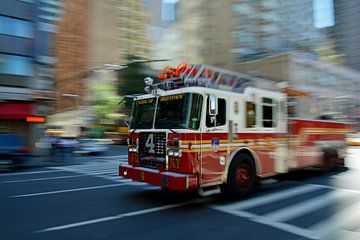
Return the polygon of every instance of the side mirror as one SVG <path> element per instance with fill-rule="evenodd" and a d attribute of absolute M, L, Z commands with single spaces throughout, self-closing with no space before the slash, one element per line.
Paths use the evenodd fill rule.
<path fill-rule="evenodd" d="M 127 118 L 123 118 L 122 120 L 125 125 L 129 128 L 131 120 L 129 117 L 125 117 Z"/>
<path fill-rule="evenodd" d="M 214 116 L 218 114 L 218 104 L 217 97 L 213 95 L 210 95 L 209 98 L 209 114 L 210 116 Z"/>

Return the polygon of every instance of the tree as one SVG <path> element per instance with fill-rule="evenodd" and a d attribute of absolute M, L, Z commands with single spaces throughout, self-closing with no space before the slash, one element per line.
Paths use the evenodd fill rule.
<path fill-rule="evenodd" d="M 91 86 L 91 92 L 94 98 L 94 102 L 93 106 L 98 122 L 104 124 L 114 124 L 116 120 L 126 117 L 126 115 L 119 113 L 121 109 L 123 104 L 118 104 L 122 102 L 122 97 L 117 95 L 116 90 L 116 86 L 110 83 L 100 83 L 95 84 Z"/>

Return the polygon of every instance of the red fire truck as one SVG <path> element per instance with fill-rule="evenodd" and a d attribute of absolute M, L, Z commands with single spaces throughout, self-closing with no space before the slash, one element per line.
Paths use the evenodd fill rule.
<path fill-rule="evenodd" d="M 345 137 L 347 133 L 352 132 L 353 124 L 349 123 L 329 120 L 292 118 L 288 116 L 288 106 L 287 102 L 289 91 L 295 96 L 303 94 L 288 88 L 285 92 L 262 89 L 253 85 L 251 76 L 221 69 L 212 66 L 193 64 L 182 64 L 175 68 L 165 68 L 159 78 L 161 82 L 154 84 L 151 78 L 145 78 L 145 94 L 136 97 L 134 101 L 128 139 L 128 164 L 119 165 L 119 176 L 159 186 L 165 189 L 185 191 L 197 189 L 203 196 L 222 190 L 236 196 L 248 194 L 253 190 L 258 180 L 298 169 L 317 167 L 328 169 L 334 168 L 345 153 Z"/>

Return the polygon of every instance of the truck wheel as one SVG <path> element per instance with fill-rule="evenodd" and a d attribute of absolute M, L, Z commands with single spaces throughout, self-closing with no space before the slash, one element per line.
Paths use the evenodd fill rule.
<path fill-rule="evenodd" d="M 247 195 L 253 191 L 255 186 L 256 180 L 255 166 L 253 161 L 251 157 L 245 154 L 240 154 L 234 159 L 229 168 L 227 184 L 228 191 L 231 196 L 235 197 L 239 197 Z"/>
<path fill-rule="evenodd" d="M 337 151 L 333 149 L 328 149 L 330 150 L 324 150 L 323 156 L 321 169 L 324 171 L 330 171 L 336 168 L 338 160 L 338 155 Z"/>

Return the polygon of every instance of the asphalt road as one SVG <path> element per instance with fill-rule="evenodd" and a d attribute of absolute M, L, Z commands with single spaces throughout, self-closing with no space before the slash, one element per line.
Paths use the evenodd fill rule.
<path fill-rule="evenodd" d="M 271 239 L 283 240 L 316 239 L 324 239 L 356 240 L 360 239 L 360 163 L 360 148 L 349 149 L 348 168 L 327 174 L 305 171 L 294 174 L 281 181 L 265 180 L 258 191 L 246 199 L 230 201 L 219 196 L 201 198 L 193 193 L 178 193 L 164 192 L 160 188 L 123 179 L 117 176 L 117 168 L 120 162 L 126 162 L 125 147 L 116 147 L 104 156 L 92 156 L 80 164 L 28 169 L 0 175 L 0 239 L 117 239 Z"/>

